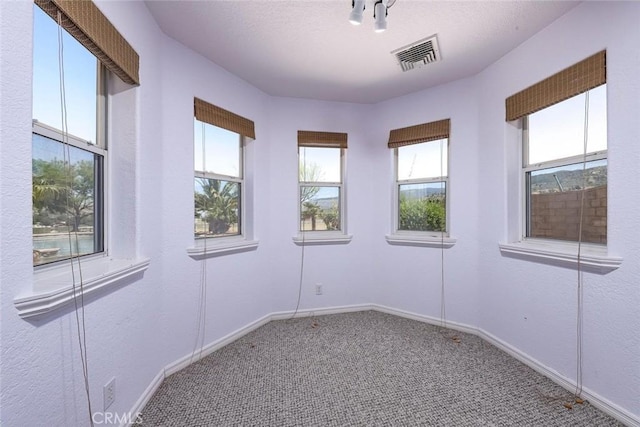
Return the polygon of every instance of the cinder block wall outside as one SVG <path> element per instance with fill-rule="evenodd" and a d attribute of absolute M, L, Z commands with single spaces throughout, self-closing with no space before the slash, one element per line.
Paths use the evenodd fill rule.
<path fill-rule="evenodd" d="M 580 220 L 581 190 L 538 194 L 531 195 L 531 237 L 550 238 L 565 240 L 577 241 Z M 607 185 L 585 189 L 582 234 L 582 241 L 592 243 L 606 243 L 607 239 Z"/>

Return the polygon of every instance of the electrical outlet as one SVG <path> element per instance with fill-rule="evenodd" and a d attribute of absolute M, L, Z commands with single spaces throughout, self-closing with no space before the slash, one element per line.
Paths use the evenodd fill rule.
<path fill-rule="evenodd" d="M 315 286 L 316 295 L 322 295 L 323 293 L 323 287 L 321 283 L 317 283 Z"/>
<path fill-rule="evenodd" d="M 106 384 L 103 387 L 104 411 L 115 401 L 115 376 Z"/>

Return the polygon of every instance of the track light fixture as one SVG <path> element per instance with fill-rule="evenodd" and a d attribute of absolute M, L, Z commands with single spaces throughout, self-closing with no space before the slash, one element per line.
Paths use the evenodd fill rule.
<path fill-rule="evenodd" d="M 373 4 L 375 24 L 374 27 L 374 31 L 378 33 L 385 31 L 387 28 L 387 21 L 388 9 L 394 4 L 396 0 L 372 0 Z M 352 0 L 352 10 L 348 20 L 354 25 L 359 25 L 362 23 L 366 0 Z"/>
<path fill-rule="evenodd" d="M 350 23 L 354 25 L 361 25 L 363 18 L 363 14 L 365 7 L 365 0 L 352 0 L 352 11 L 349 18 Z"/>
<path fill-rule="evenodd" d="M 388 13 L 387 0 L 378 0 L 374 5 L 374 18 L 375 20 L 374 31 L 378 33 L 385 31 L 387 28 L 387 23 L 386 18 Z"/>

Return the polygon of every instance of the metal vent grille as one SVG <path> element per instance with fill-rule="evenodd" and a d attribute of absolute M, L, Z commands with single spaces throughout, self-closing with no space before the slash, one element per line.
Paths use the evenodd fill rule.
<path fill-rule="evenodd" d="M 396 58 L 403 72 L 411 70 L 415 68 L 420 68 L 431 63 L 440 61 L 441 59 L 436 36 L 435 35 L 419 41 L 391 52 Z"/>

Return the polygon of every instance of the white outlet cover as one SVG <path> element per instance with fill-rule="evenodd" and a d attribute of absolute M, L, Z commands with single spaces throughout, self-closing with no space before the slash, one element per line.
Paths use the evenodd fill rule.
<path fill-rule="evenodd" d="M 103 386 L 103 397 L 104 403 L 103 409 L 106 410 L 115 400 L 115 376 L 108 383 Z"/>

